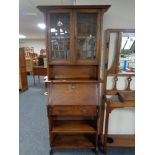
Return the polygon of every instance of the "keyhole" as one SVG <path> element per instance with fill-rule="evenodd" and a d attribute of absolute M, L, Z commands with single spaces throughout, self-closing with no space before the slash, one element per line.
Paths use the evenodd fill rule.
<path fill-rule="evenodd" d="M 72 84 L 71 87 L 71 89 L 76 89 L 76 84 Z"/>

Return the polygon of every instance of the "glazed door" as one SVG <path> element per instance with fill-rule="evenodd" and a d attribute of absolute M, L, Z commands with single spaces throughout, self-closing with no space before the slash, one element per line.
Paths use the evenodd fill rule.
<path fill-rule="evenodd" d="M 49 21 L 48 25 L 49 29 L 47 30 L 48 32 L 48 40 L 49 40 L 48 44 L 49 56 L 48 54 L 49 63 L 54 64 L 67 64 L 71 63 L 72 59 L 72 38 L 72 26 L 71 22 L 72 18 L 72 12 L 69 10 L 62 10 L 64 11 L 56 12 L 53 11 L 48 14 L 48 20 L 46 21 Z"/>
<path fill-rule="evenodd" d="M 78 10 L 78 8 L 76 11 L 70 10 L 64 10 L 59 12 L 55 11 L 56 12 L 53 11 L 49 13 L 47 18 L 48 18 L 47 22 L 49 29 L 48 27 L 47 37 L 49 41 L 48 42 L 48 54 L 49 64 L 63 64 L 61 65 L 70 64 L 77 64 L 84 65 L 82 64 L 91 65 L 98 65 L 99 52 L 100 48 L 100 33 L 99 35 L 100 29 L 100 10 L 94 9 L 88 9 L 90 10 L 82 9 Z"/>
<path fill-rule="evenodd" d="M 76 16 L 75 25 L 75 48 L 77 64 L 88 64 L 93 65 L 98 64 L 99 43 L 99 39 L 100 23 L 100 19 L 99 10 L 92 9 L 94 10 L 80 10 L 76 11 L 75 16 Z"/>

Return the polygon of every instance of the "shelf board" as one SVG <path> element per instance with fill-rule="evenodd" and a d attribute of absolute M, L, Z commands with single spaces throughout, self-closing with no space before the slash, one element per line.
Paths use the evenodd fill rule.
<path fill-rule="evenodd" d="M 60 135 L 55 135 L 52 145 L 53 147 L 58 148 L 93 148 L 95 147 L 95 143 L 93 143 L 90 139 L 89 140 L 90 136 L 89 137 L 85 135 L 62 135 L 64 136 Z"/>
<path fill-rule="evenodd" d="M 53 122 L 53 127 L 51 132 L 56 133 L 95 133 L 97 132 L 95 128 L 95 125 L 92 123 L 96 123 L 94 121 L 80 120 L 57 120 Z"/>
<path fill-rule="evenodd" d="M 113 142 L 111 143 L 107 143 L 107 146 L 110 147 L 135 147 L 135 136 L 133 135 L 109 135 L 107 136 L 113 139 Z"/>

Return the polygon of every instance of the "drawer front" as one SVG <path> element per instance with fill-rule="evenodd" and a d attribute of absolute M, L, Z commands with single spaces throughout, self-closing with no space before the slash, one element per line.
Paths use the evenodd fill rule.
<path fill-rule="evenodd" d="M 96 106 L 53 106 L 49 108 L 48 109 L 48 114 L 54 116 L 96 116 L 97 114 L 97 110 Z"/>

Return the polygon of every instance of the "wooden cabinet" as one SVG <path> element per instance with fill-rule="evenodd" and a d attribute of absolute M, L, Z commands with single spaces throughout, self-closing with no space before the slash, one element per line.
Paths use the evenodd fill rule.
<path fill-rule="evenodd" d="M 38 54 L 36 53 L 34 53 L 34 48 L 33 47 L 29 48 L 31 47 L 25 47 L 25 53 L 26 65 L 26 69 L 27 73 L 28 73 L 32 74 L 33 70 L 33 67 L 37 65 L 38 65 Z"/>
<path fill-rule="evenodd" d="M 39 10 L 43 11 L 45 18 L 46 26 L 46 47 L 48 59 L 47 58 L 48 78 L 48 103 L 47 107 L 49 124 L 49 139 L 51 148 L 92 148 L 97 151 L 98 134 L 99 104 L 99 89 L 98 85 L 100 81 L 100 60 L 102 35 L 103 15 L 108 9 L 110 5 L 100 5 L 98 6 L 38 6 Z"/>
<path fill-rule="evenodd" d="M 26 68 L 25 53 L 25 49 L 23 48 L 19 48 L 19 89 L 23 91 L 27 89 L 28 89 L 27 75 Z"/>

